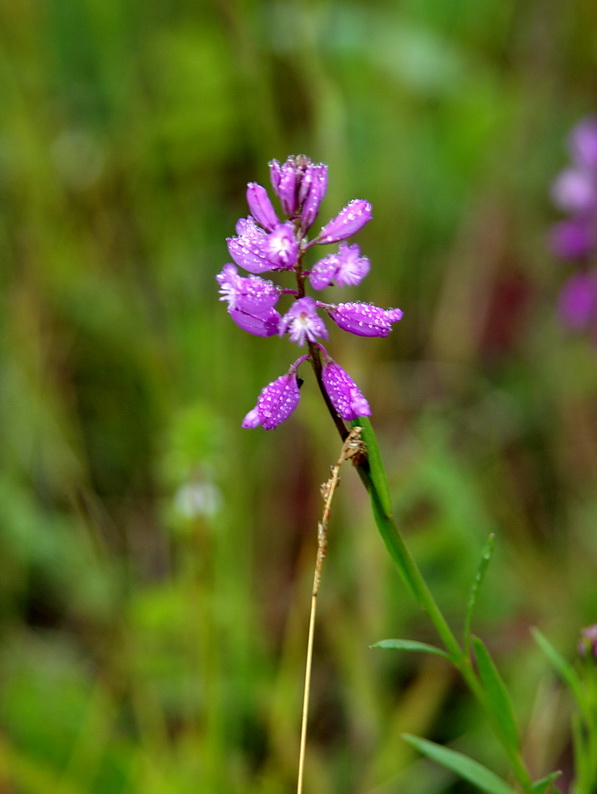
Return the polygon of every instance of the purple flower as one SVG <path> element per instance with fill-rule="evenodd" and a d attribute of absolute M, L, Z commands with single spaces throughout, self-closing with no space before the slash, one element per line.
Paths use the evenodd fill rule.
<path fill-rule="evenodd" d="M 553 225 L 550 233 L 549 242 L 551 250 L 555 256 L 564 259 L 582 259 L 588 256 L 594 248 L 596 241 L 596 235 L 595 220 L 587 216 L 578 216 L 561 221 Z"/>
<path fill-rule="evenodd" d="M 251 216 L 247 218 L 238 220 L 236 227 L 238 237 L 228 238 L 227 242 L 229 251 L 235 262 L 249 272 L 256 274 L 272 270 L 280 270 L 291 269 L 296 263 L 298 256 L 298 243 L 291 223 L 278 224 L 274 230 L 268 233 L 256 225 L 254 220 Z"/>
<path fill-rule="evenodd" d="M 270 174 L 272 185 L 281 202 L 284 213 L 290 220 L 301 215 L 301 226 L 304 233 L 313 222 L 326 189 L 327 183 L 327 167 L 324 163 L 315 164 L 305 155 L 288 156 L 282 166 L 276 159 L 270 162 Z"/>
<path fill-rule="evenodd" d="M 265 188 L 258 184 L 254 183 L 249 183 L 247 187 L 247 202 L 252 215 L 259 224 L 266 230 L 271 232 L 280 223 Z"/>
<path fill-rule="evenodd" d="M 328 360 L 324 365 L 322 372 L 322 379 L 327 393 L 335 409 L 340 417 L 348 422 L 360 416 L 371 416 L 370 406 L 357 386 L 344 369 L 332 360 Z"/>
<path fill-rule="evenodd" d="M 342 329 L 357 335 L 367 337 L 385 337 L 389 335 L 393 323 L 399 321 L 404 313 L 399 309 L 393 309 L 385 310 L 379 307 L 364 303 L 356 302 L 333 305 L 317 303 L 324 308 L 335 323 Z"/>
<path fill-rule="evenodd" d="M 298 242 L 295 235 L 293 225 L 290 221 L 277 226 L 269 235 L 267 251 L 269 259 L 276 269 L 284 270 L 291 269 L 296 265 L 298 257 Z"/>
<path fill-rule="evenodd" d="M 370 267 L 370 263 L 368 257 L 360 257 L 360 251 L 359 246 L 355 244 L 351 246 L 341 241 L 338 253 L 329 255 L 315 264 L 309 276 L 310 285 L 315 289 L 322 289 L 335 282 L 338 287 L 349 285 L 356 285 L 368 274 Z"/>
<path fill-rule="evenodd" d="M 220 286 L 221 300 L 228 302 L 228 311 L 235 323 L 244 330 L 252 334 L 265 337 L 271 336 L 278 333 L 281 316 L 273 307 L 279 299 L 280 291 L 273 283 L 256 276 L 246 277 L 239 276 L 235 265 L 227 264 L 216 278 Z"/>
<path fill-rule="evenodd" d="M 242 423 L 243 428 L 255 428 L 260 425 L 267 430 L 273 429 L 288 418 L 293 412 L 298 404 L 300 396 L 296 373 L 296 368 L 309 356 L 302 356 L 290 367 L 289 372 L 267 385 L 261 392 L 255 407 L 247 413 Z"/>
<path fill-rule="evenodd" d="M 312 165 L 307 171 L 304 176 L 299 190 L 299 202 L 301 206 L 301 227 L 303 234 L 306 233 L 313 223 L 318 213 L 320 204 L 325 194 L 327 186 L 327 166 L 321 163 Z"/>
<path fill-rule="evenodd" d="M 573 159 L 580 166 L 597 172 L 597 116 L 589 116 L 580 121 L 573 129 L 570 136 L 570 148 Z"/>
<path fill-rule="evenodd" d="M 258 226 L 250 215 L 248 218 L 239 220 L 236 225 L 237 237 L 227 238 L 227 243 L 230 254 L 236 263 L 249 272 L 257 274 L 274 269 L 268 258 L 268 234 Z"/>
<path fill-rule="evenodd" d="M 563 210 L 568 212 L 577 213 L 589 212 L 597 206 L 597 182 L 595 175 L 584 169 L 576 168 L 567 168 L 560 173 L 552 187 L 552 196 L 555 204 Z"/>
<path fill-rule="evenodd" d="M 587 328 L 593 322 L 597 322 L 597 276 L 593 273 L 577 273 L 568 280 L 560 293 L 559 308 L 559 313 L 563 323 L 573 330 L 581 331 Z"/>
<path fill-rule="evenodd" d="M 243 277 L 239 276 L 237 269 L 233 264 L 227 264 L 216 278 L 220 286 L 221 300 L 227 301 L 230 310 L 238 309 L 259 314 L 263 314 L 274 307 L 280 296 L 280 289 L 274 285 L 271 281 L 267 281 L 257 276 Z"/>
<path fill-rule="evenodd" d="M 372 218 L 372 208 L 370 203 L 363 200 L 355 199 L 343 208 L 337 216 L 324 226 L 314 242 L 318 244 L 326 244 L 340 241 L 349 237 L 361 229 Z"/>
<path fill-rule="evenodd" d="M 295 301 L 290 310 L 286 313 L 282 319 L 279 332 L 280 336 L 288 332 L 291 340 L 301 346 L 307 341 L 314 342 L 317 337 L 328 338 L 327 330 L 321 318 L 317 314 L 316 307 L 316 303 L 311 297 L 304 297 Z"/>

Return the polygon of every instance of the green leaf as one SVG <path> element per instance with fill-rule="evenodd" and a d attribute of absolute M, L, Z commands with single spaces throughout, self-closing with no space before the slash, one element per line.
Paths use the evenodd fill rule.
<path fill-rule="evenodd" d="M 492 532 L 489 536 L 482 553 L 480 562 L 470 592 L 467 608 L 464 627 L 464 641 L 465 647 L 469 647 L 473 613 L 475 608 L 482 583 L 493 554 L 495 536 Z"/>
<path fill-rule="evenodd" d="M 514 751 L 518 750 L 519 741 L 514 712 L 508 691 L 486 647 L 479 638 L 474 637 L 472 641 L 474 648 L 478 672 L 483 688 L 486 699 L 486 704 L 494 720 L 494 725 L 510 748 Z"/>
<path fill-rule="evenodd" d="M 515 790 L 510 787 L 506 782 L 490 770 L 463 754 L 424 739 L 408 734 L 403 734 L 403 738 L 427 757 L 458 774 L 481 790 L 490 794 L 515 794 Z"/>
<path fill-rule="evenodd" d="M 585 697 L 581 680 L 571 664 L 559 653 L 542 633 L 537 628 L 533 628 L 532 631 L 534 639 L 548 658 L 552 665 L 569 687 L 582 710 L 585 706 Z"/>
<path fill-rule="evenodd" d="M 536 781 L 532 784 L 531 791 L 535 794 L 545 794 L 545 792 L 549 791 L 554 780 L 558 778 L 562 774 L 561 771 L 556 771 Z"/>
<path fill-rule="evenodd" d="M 445 651 L 429 644 L 413 640 L 399 639 L 388 639 L 377 642 L 369 647 L 376 648 L 402 650 L 427 653 L 440 656 L 451 660 L 451 656 Z"/>

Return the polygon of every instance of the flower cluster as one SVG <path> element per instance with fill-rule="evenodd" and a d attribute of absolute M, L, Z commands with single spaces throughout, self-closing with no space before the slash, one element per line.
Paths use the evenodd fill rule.
<path fill-rule="evenodd" d="M 560 295 L 559 310 L 561 318 L 565 325 L 574 330 L 582 331 L 590 328 L 597 333 L 597 271 L 590 267 L 590 259 L 597 251 L 597 117 L 587 117 L 579 122 L 572 130 L 569 139 L 569 148 L 571 164 L 560 172 L 552 187 L 552 198 L 557 207 L 567 213 L 567 217 L 553 226 L 550 237 L 550 246 L 553 254 L 562 259 L 579 263 L 581 267 L 566 282 Z"/>
<path fill-rule="evenodd" d="M 316 218 L 327 187 L 327 165 L 314 163 L 304 155 L 291 156 L 282 164 L 275 160 L 270 163 L 270 176 L 273 189 L 279 200 L 284 218 L 279 218 L 265 188 L 250 182 L 246 191 L 250 215 L 236 222 L 236 236 L 227 239 L 228 249 L 235 264 L 226 264 L 216 278 L 220 286 L 220 299 L 227 302 L 229 315 L 241 329 L 258 336 L 288 335 L 291 341 L 310 350 L 292 364 L 287 373 L 266 386 L 262 391 L 255 406 L 245 417 L 242 427 L 272 429 L 289 417 L 296 407 L 300 396 L 297 369 L 305 360 L 311 360 L 319 374 L 320 383 L 338 416 L 347 421 L 370 415 L 369 405 L 353 380 L 329 355 L 319 340 L 328 340 L 328 330 L 319 312 L 325 313 L 339 328 L 359 336 L 385 337 L 403 314 L 399 309 L 385 309 L 362 302 L 326 303 L 306 295 L 306 282 L 315 291 L 331 286 L 357 285 L 369 272 L 370 264 L 356 244 L 350 245 L 345 241 L 364 226 L 372 217 L 371 205 L 367 201 L 355 199 L 346 206 L 310 240 L 307 235 Z M 308 270 L 304 268 L 304 257 L 310 247 L 339 243 L 336 251 L 320 259 Z M 263 278 L 262 273 L 286 270 L 294 275 L 292 288 L 283 288 Z M 277 308 L 279 299 L 285 295 L 292 297 L 291 307 L 282 314 Z M 237 266 L 248 272 L 249 276 L 240 275 Z"/>

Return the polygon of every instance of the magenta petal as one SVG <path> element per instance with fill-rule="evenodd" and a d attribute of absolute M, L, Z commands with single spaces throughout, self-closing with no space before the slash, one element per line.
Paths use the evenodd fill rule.
<path fill-rule="evenodd" d="M 343 303 L 335 305 L 325 305 L 326 310 L 334 322 L 342 329 L 357 335 L 367 337 L 386 337 L 390 333 L 393 323 L 399 321 L 404 313 L 399 309 L 386 310 L 369 304 L 358 303 Z"/>
<path fill-rule="evenodd" d="M 258 227 L 252 217 L 239 220 L 236 225 L 236 230 L 239 236 L 227 239 L 227 243 L 230 254 L 236 263 L 250 273 L 259 274 L 276 268 L 268 259 L 269 236 L 264 230 Z"/>
<path fill-rule="evenodd" d="M 333 361 L 330 361 L 323 366 L 322 378 L 326 391 L 335 409 L 340 417 L 348 422 L 360 416 L 371 416 L 371 411 L 369 405 L 354 381 L 350 377 L 343 368 Z"/>
<path fill-rule="evenodd" d="M 260 424 L 267 430 L 272 429 L 287 419 L 297 407 L 300 395 L 295 372 L 291 372 L 275 380 L 263 389 L 258 399 L 256 407 L 246 415 L 242 427 L 253 428 Z"/>
<path fill-rule="evenodd" d="M 239 276 L 236 267 L 228 263 L 216 277 L 220 287 L 221 300 L 227 301 L 230 310 L 236 309 L 253 314 L 263 315 L 273 308 L 280 296 L 280 290 L 271 281 L 267 281 L 257 276 L 243 277 Z"/>
<path fill-rule="evenodd" d="M 242 329 L 256 336 L 267 337 L 278 334 L 281 320 L 280 315 L 274 308 L 262 314 L 251 313 L 240 309 L 230 309 L 229 313 L 234 322 Z"/>
<path fill-rule="evenodd" d="M 265 188 L 259 184 L 253 183 L 249 183 L 247 187 L 247 200 L 251 214 L 260 225 L 267 231 L 272 231 L 279 223 L 278 218 Z"/>
<path fill-rule="evenodd" d="M 301 226 L 303 233 L 307 232 L 313 223 L 318 213 L 320 204 L 325 194 L 327 186 L 327 166 L 322 163 L 311 165 L 303 178 L 299 192 L 299 200 L 301 204 Z"/>
<path fill-rule="evenodd" d="M 336 242 L 347 238 L 361 229 L 372 218 L 372 208 L 370 203 L 364 200 L 355 199 L 342 209 L 339 214 L 326 225 L 322 229 L 315 242 L 319 244 L 326 244 Z"/>

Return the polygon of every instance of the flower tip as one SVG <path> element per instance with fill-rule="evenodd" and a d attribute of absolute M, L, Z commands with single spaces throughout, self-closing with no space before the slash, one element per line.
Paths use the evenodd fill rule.
<path fill-rule="evenodd" d="M 257 427 L 261 424 L 257 408 L 255 407 L 248 412 L 244 418 L 242 423 L 242 427 L 246 429 L 253 429 Z"/>

